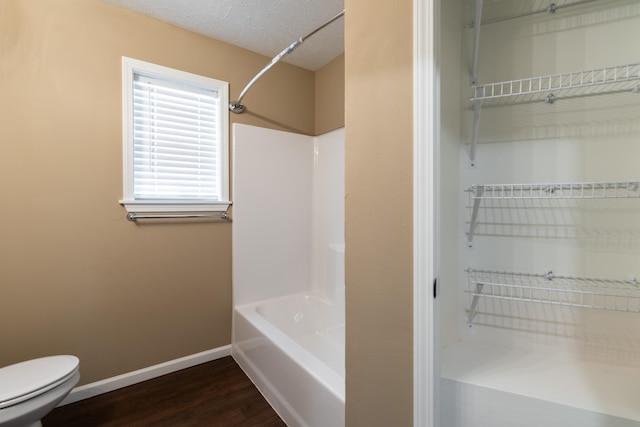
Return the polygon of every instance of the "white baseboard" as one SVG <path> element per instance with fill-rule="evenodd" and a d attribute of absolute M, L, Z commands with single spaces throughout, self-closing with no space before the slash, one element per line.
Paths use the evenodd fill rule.
<path fill-rule="evenodd" d="M 58 406 L 62 406 L 122 388 L 177 371 L 231 355 L 231 345 L 224 346 L 176 359 L 120 375 L 80 386 L 73 389 L 70 393 Z"/>

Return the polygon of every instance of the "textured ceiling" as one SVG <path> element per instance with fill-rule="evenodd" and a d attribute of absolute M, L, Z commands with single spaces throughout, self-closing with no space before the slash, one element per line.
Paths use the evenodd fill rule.
<path fill-rule="evenodd" d="M 269 57 L 274 57 L 294 41 L 312 31 L 344 9 L 344 0 L 101 0 L 186 29 L 254 51 Z M 283 61 L 314 71 L 322 67 L 344 51 L 344 19 L 339 19 L 306 40 L 302 46 L 283 59 Z"/>

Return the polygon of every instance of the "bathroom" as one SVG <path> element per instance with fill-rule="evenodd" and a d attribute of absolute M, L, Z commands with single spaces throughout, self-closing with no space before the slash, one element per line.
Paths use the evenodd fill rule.
<path fill-rule="evenodd" d="M 2 346 L 0 366 L 51 354 L 75 354 L 81 359 L 81 383 L 69 397 L 82 399 L 103 386 L 114 387 L 231 354 L 233 314 L 232 221 L 176 221 L 136 223 L 126 220 L 126 211 L 118 202 L 122 197 L 121 56 L 137 58 L 229 81 L 232 99 L 270 58 L 159 22 L 96 0 L 5 0 L 0 3 L 0 170 L 4 203 L 0 228 L 0 317 Z M 346 426 L 437 426 L 438 385 L 437 306 L 433 301 L 438 260 L 433 189 L 438 123 L 436 72 L 431 61 L 437 54 L 433 35 L 441 30 L 437 2 L 413 0 L 345 0 L 345 53 L 314 72 L 284 63 L 270 71 L 251 91 L 249 112 L 230 116 L 231 124 L 316 136 L 345 128 L 345 186 Z M 445 7 L 443 25 L 452 44 L 458 40 L 459 12 Z M 444 240 L 444 250 L 456 252 L 461 239 Z M 452 48 L 444 59 L 460 66 L 461 56 Z M 513 427 L 524 418 L 513 415 L 508 425 Z M 449 97 L 443 108 L 460 108 Z M 451 214 L 449 228 L 461 228 Z M 465 335 L 483 329 L 463 327 Z M 443 167 L 444 176 L 457 171 Z M 604 16 L 616 22 L 615 13 Z M 445 154 L 457 159 L 458 151 Z M 627 5 L 634 1 L 616 0 Z"/>
<path fill-rule="evenodd" d="M 50 354 L 75 354 L 81 359 L 81 387 L 185 357 L 215 357 L 216 350 L 230 345 L 232 315 L 231 222 L 131 223 L 119 201 L 122 196 L 121 55 L 215 76 L 230 82 L 233 97 L 267 61 L 264 56 L 203 37 L 98 1 L 67 0 L 59 2 L 11 0 L 0 3 L 2 63 L 0 67 L 2 193 L 4 197 L 0 257 L 0 322 L 17 327 L 1 329 L 0 366 Z M 412 147 L 411 114 L 402 111 L 411 98 L 412 49 L 412 2 L 390 5 L 359 1 L 345 2 L 353 17 L 345 38 L 345 54 L 316 72 L 281 63 L 251 91 L 251 112 L 231 117 L 232 122 L 316 136 L 343 127 L 347 128 L 346 167 L 347 171 L 346 236 L 351 245 L 346 258 L 350 286 L 347 292 L 347 367 L 354 374 L 347 379 L 349 417 L 355 423 L 387 419 L 401 424 L 412 419 L 412 293 L 411 252 L 412 194 L 411 153 Z M 356 36 L 362 32 L 371 33 L 364 41 Z"/>

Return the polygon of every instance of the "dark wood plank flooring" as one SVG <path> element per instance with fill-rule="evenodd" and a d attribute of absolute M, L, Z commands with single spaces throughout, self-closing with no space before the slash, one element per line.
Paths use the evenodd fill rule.
<path fill-rule="evenodd" d="M 220 359 L 160 377 L 88 399 L 57 408 L 43 419 L 43 427 L 92 427 L 107 426 L 111 427 L 166 426 L 176 427 L 191 426 L 232 426 L 279 427 L 286 426 L 231 357 Z"/>

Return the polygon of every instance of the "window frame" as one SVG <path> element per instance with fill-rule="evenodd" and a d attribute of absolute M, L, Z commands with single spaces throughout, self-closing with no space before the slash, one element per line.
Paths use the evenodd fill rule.
<path fill-rule="evenodd" d="M 229 138 L 229 112 L 227 107 L 229 103 L 229 83 L 219 80 L 123 56 L 122 60 L 123 148 L 123 198 L 119 202 L 129 212 L 225 212 L 232 203 L 230 199 Z M 180 199 L 136 199 L 134 192 L 134 131 L 133 86 L 136 73 L 162 80 L 184 82 L 217 91 L 220 102 L 220 114 L 218 118 L 220 129 L 220 158 L 219 162 L 220 174 L 220 200 Z"/>

